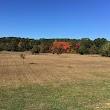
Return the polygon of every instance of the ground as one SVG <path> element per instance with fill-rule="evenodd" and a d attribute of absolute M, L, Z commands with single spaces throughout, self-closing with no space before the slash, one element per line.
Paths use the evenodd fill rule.
<path fill-rule="evenodd" d="M 32 55 L 26 51 L 25 54 L 24 65 L 20 56 L 20 52 L 1 52 L 0 55 L 0 101 L 1 105 L 0 106 L 0 110 L 102 110 L 106 110 L 110 109 L 110 74 L 110 58 L 104 57 L 99 56 L 101 55 L 87 55 L 67 54 L 63 54 L 59 55 L 53 54 L 46 54 Z"/>

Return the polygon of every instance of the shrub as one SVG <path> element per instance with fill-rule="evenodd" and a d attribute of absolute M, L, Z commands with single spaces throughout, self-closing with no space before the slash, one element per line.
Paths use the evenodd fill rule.
<path fill-rule="evenodd" d="M 110 57 L 110 42 L 105 43 L 103 46 L 102 46 L 100 50 L 100 54 L 103 56 Z"/>
<path fill-rule="evenodd" d="M 89 49 L 89 53 L 92 54 L 98 54 L 99 53 L 98 48 L 94 45 L 90 47 L 92 48 Z"/>
<path fill-rule="evenodd" d="M 21 53 L 20 56 L 23 60 L 23 64 L 24 64 L 25 54 Z"/>
<path fill-rule="evenodd" d="M 79 52 L 81 55 L 85 54 L 89 54 L 89 48 L 86 48 L 86 46 L 82 46 L 79 48 Z"/>
<path fill-rule="evenodd" d="M 38 45 L 34 45 L 32 49 L 31 50 L 32 55 L 33 54 L 38 53 L 38 55 L 40 51 L 40 47 Z"/>

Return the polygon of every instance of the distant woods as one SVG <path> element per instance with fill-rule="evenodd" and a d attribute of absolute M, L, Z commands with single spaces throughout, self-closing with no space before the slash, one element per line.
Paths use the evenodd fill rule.
<path fill-rule="evenodd" d="M 32 54 L 47 53 L 51 53 L 55 54 L 55 53 L 59 54 L 64 53 L 72 53 L 83 54 L 81 55 L 86 54 L 101 54 L 103 56 L 110 56 L 110 42 L 108 41 L 104 38 L 98 38 L 94 40 L 90 40 L 89 38 L 75 39 L 46 39 L 42 38 L 38 40 L 26 38 L 12 37 L 4 37 L 0 38 L 0 51 L 6 50 L 7 51 L 21 51 L 19 52 L 27 51 L 31 51 Z"/>

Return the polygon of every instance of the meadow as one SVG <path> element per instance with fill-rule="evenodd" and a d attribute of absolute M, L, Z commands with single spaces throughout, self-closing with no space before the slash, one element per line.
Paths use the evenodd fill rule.
<path fill-rule="evenodd" d="M 110 69 L 109 64 L 110 66 L 110 58 L 108 57 L 102 57 L 99 55 L 88 55 L 68 54 L 63 54 L 59 55 L 55 54 L 45 54 L 33 55 L 27 52 L 25 54 L 24 65 L 22 60 L 20 57 L 20 52 L 6 52 L 4 51 L 0 53 L 0 110 L 109 110 L 110 108 Z"/>

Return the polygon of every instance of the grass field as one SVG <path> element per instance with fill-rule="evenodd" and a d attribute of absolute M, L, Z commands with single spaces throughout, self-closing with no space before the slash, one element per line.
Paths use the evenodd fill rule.
<path fill-rule="evenodd" d="M 26 54 L 25 52 L 26 58 L 23 65 L 23 63 L 19 52 L 1 52 L 0 55 L 0 110 L 110 110 L 110 66 L 109 68 L 110 62 L 110 58 L 104 57 L 102 57 L 98 55 L 86 55 L 66 54 L 57 55 L 55 54 L 48 54 L 32 55 L 27 52 Z"/>

